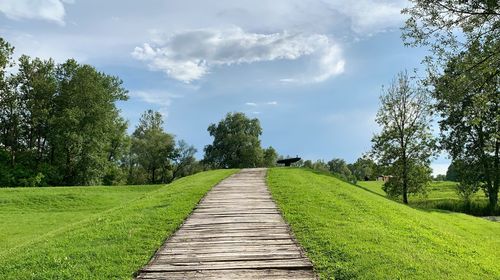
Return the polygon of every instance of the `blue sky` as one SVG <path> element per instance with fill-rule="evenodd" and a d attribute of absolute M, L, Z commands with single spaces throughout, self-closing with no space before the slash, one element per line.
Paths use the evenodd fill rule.
<path fill-rule="evenodd" d="M 417 68 L 423 72 L 421 61 L 426 53 L 424 49 L 404 47 L 399 33 L 405 19 L 399 11 L 408 5 L 407 1 L 360 0 L 356 1 L 314 0 L 238 1 L 229 0 L 213 1 L 158 1 L 32 0 L 1 0 L 0 5 L 0 35 L 16 47 L 16 57 L 23 54 L 45 58 L 51 57 L 60 62 L 70 58 L 96 66 L 99 70 L 121 77 L 130 95 L 129 101 L 118 103 L 123 115 L 129 122 L 132 131 L 143 110 L 151 108 L 162 112 L 166 121 L 165 129 L 196 147 L 200 158 L 204 146 L 212 142 L 206 130 L 209 124 L 219 121 L 227 112 L 240 111 L 259 119 L 263 128 L 262 146 L 273 146 L 280 154 L 298 156 L 309 159 L 329 159 L 339 157 L 351 162 L 370 149 L 372 135 L 379 130 L 374 120 L 382 85 L 387 85 L 398 71 Z M 449 161 L 443 155 L 432 164 L 435 173 L 444 173 Z"/>

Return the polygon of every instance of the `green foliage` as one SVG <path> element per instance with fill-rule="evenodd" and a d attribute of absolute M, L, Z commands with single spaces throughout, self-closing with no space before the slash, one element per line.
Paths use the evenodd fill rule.
<path fill-rule="evenodd" d="M 272 167 L 276 166 L 277 158 L 278 160 L 278 155 L 275 149 L 272 146 L 265 149 L 263 149 L 263 161 L 261 166 L 268 167 Z"/>
<path fill-rule="evenodd" d="M 391 195 L 401 194 L 404 203 L 408 203 L 408 193 L 425 191 L 426 182 L 430 180 L 430 158 L 433 154 L 435 149 L 435 140 L 431 134 L 429 125 L 430 111 L 430 99 L 424 91 L 411 85 L 411 80 L 406 72 L 401 72 L 388 88 L 380 96 L 381 104 L 376 119 L 377 123 L 382 127 L 382 131 L 372 138 L 373 146 L 372 153 L 381 164 L 388 167 L 389 175 L 393 176 L 386 188 Z"/>
<path fill-rule="evenodd" d="M 439 63 L 445 63 L 460 50 L 468 49 L 473 42 L 483 42 L 487 40 L 500 38 L 500 5 L 498 1 L 494 0 L 476 0 L 472 1 L 452 0 L 437 1 L 431 0 L 411 0 L 412 4 L 410 7 L 403 9 L 402 13 L 408 15 L 402 36 L 406 45 L 415 46 L 428 46 L 434 56 L 425 58 L 428 63 L 435 61 Z M 488 64 L 492 62 L 498 62 L 500 54 L 498 48 L 479 64 Z"/>
<path fill-rule="evenodd" d="M 173 166 L 172 175 L 169 181 L 172 181 L 178 178 L 194 174 L 203 170 L 203 168 L 200 163 L 196 160 L 194 156 L 197 150 L 192 146 L 188 145 L 184 140 L 180 140 L 177 145 L 173 159 Z"/>
<path fill-rule="evenodd" d="M 115 103 L 119 101 L 127 100 L 127 91 L 123 88 L 121 79 L 100 72 L 90 65 L 83 65 L 71 59 L 61 64 L 57 64 L 52 60 L 43 60 L 22 55 L 19 59 L 17 72 L 6 76 L 5 69 L 15 64 L 11 59 L 13 48 L 0 37 L 0 187 L 11 186 L 80 185 L 93 185 L 97 184 L 114 185 L 129 183 L 137 184 L 167 182 L 179 177 L 191 174 L 200 169 L 191 151 L 187 158 L 180 159 L 173 163 L 183 147 L 175 148 L 174 137 L 163 130 L 163 122 L 160 114 L 150 110 L 144 114 L 134 134 L 131 138 L 126 132 L 128 124 L 120 115 Z"/>
<path fill-rule="evenodd" d="M 389 196 L 394 197 L 401 197 L 405 190 L 407 194 L 418 194 L 425 195 L 427 191 L 427 188 L 431 179 L 431 175 L 432 171 L 429 166 L 421 165 L 414 165 L 413 163 L 409 163 L 407 167 L 408 169 L 408 179 L 406 183 L 406 190 L 403 189 L 405 183 L 402 176 L 394 176 L 390 177 L 388 181 L 384 184 L 382 188 Z M 393 174 L 404 174 L 402 169 L 406 167 L 400 165 L 397 161 L 391 168 Z"/>
<path fill-rule="evenodd" d="M 178 228 L 209 189 L 237 170 L 218 170 L 206 172 L 183 178 L 165 186 L 93 187 L 82 188 L 78 187 L 42 188 L 31 189 L 17 188 L 0 189 L 0 275 L 6 279 L 131 279 L 138 270 L 148 262 L 159 246 Z"/>
<path fill-rule="evenodd" d="M 450 181 L 454 181 L 455 182 L 459 180 L 459 175 L 456 164 L 454 161 L 452 161 L 447 170 L 446 175 L 446 180 Z"/>
<path fill-rule="evenodd" d="M 205 155 L 204 162 L 216 168 L 232 168 L 257 167 L 261 165 L 263 157 L 263 152 L 261 147 L 261 143 L 259 137 L 263 133 L 258 119 L 249 119 L 244 113 L 228 113 L 224 119 L 217 124 L 211 124 L 207 129 L 209 133 L 214 139 L 212 144 L 204 147 Z"/>
<path fill-rule="evenodd" d="M 459 183 L 448 181 L 433 181 L 428 186 L 425 195 L 417 194 L 410 195 L 409 205 L 419 208 L 431 210 L 432 209 L 439 209 L 464 213 L 477 216 L 500 215 L 500 211 L 498 210 L 492 214 L 487 206 L 489 202 L 483 193 L 476 192 L 470 195 L 469 202 L 464 201 L 464 198 L 460 196 L 457 190 Z M 383 190 L 384 181 L 359 181 L 357 185 L 370 192 L 393 199 L 386 194 Z"/>
<path fill-rule="evenodd" d="M 147 183 L 168 182 L 171 175 L 169 172 L 171 171 L 171 160 L 174 156 L 175 150 L 175 144 L 174 137 L 163 130 L 163 121 L 160 113 L 149 110 L 142 115 L 138 125 L 132 136 L 132 144 L 131 151 L 138 166 L 148 174 L 148 178 Z"/>
<path fill-rule="evenodd" d="M 126 90 L 122 88 L 119 78 L 101 73 L 91 66 L 78 64 L 74 59 L 57 65 L 51 60 L 33 59 L 24 55 L 19 58 L 18 71 L 5 78 L 2 69 L 0 97 L 0 145 L 2 152 L 1 162 L 5 164 L 0 172 L 4 173 L 7 179 L 0 180 L 1 186 L 36 186 L 49 184 L 54 185 L 80 185 L 101 184 L 107 170 L 116 164 L 116 157 L 110 156 L 111 148 L 113 140 L 122 138 L 126 131 L 126 124 L 119 116 L 119 112 L 115 105 L 115 101 L 127 99 Z M 1 57 L 4 63 L 9 56 L 9 48 L 4 46 Z M 2 68 L 14 62 L 7 62 Z"/>
<path fill-rule="evenodd" d="M 475 43 L 470 46 L 469 50 L 454 57 L 449 61 L 442 76 L 434 80 L 435 89 L 433 94 L 436 99 L 436 108 L 440 115 L 441 140 L 443 148 L 447 150 L 455 162 L 459 162 L 467 167 L 461 171 L 474 170 L 475 174 L 469 173 L 460 177 L 475 181 L 469 183 L 482 186 L 490 199 L 490 208 L 497 208 L 500 180 L 500 97 L 500 62 L 485 64 L 477 64 L 495 50 L 493 45 Z M 467 70 L 474 65 L 474 71 Z M 500 47 L 500 42 L 496 42 L 496 47 Z"/>
<path fill-rule="evenodd" d="M 497 264 L 500 253 L 497 249 L 500 238 L 500 224 L 483 219 L 452 212 L 415 209 L 354 186 L 327 175 L 319 175 L 305 169 L 275 168 L 268 171 L 267 181 L 274 199 L 299 242 L 306 251 L 321 279 L 498 279 L 500 275 L 500 268 Z"/>
<path fill-rule="evenodd" d="M 345 160 L 336 158 L 338 159 L 334 159 L 330 160 L 327 164 L 328 166 L 328 170 L 332 173 L 337 174 L 342 178 L 347 181 L 352 178 L 352 174 Z"/>
<path fill-rule="evenodd" d="M 440 124 L 443 148 L 449 152 L 454 160 L 461 160 L 469 166 L 475 166 L 481 176 L 474 184 L 481 184 L 489 198 L 489 205 L 493 212 L 498 205 L 498 198 L 500 174 L 500 135 L 500 116 L 499 112 L 500 94 L 499 90 L 500 76 L 500 5 L 498 1 L 485 0 L 471 1 L 448 0 L 444 1 L 414 0 L 412 6 L 402 11 L 409 16 L 403 31 L 403 37 L 406 43 L 413 46 L 429 46 L 433 54 L 425 59 L 428 66 L 428 84 L 434 88 L 434 96 L 437 100 L 436 108 L 441 118 Z"/>
<path fill-rule="evenodd" d="M 349 168 L 353 176 L 358 180 L 375 180 L 377 176 L 377 175 L 381 175 L 383 174 L 378 174 L 379 170 L 377 164 L 370 158 L 366 156 L 365 157 L 361 157 L 357 159 L 355 163 L 351 164 L 348 165 Z"/>

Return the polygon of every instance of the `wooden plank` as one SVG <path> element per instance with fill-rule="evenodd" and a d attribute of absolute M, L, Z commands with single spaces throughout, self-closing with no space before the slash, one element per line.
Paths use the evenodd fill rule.
<path fill-rule="evenodd" d="M 181 262 L 188 263 L 213 262 L 238 261 L 245 261 L 268 260 L 276 260 L 299 259 L 303 256 L 298 252 L 288 252 L 272 253 L 262 252 L 241 254 L 241 253 L 236 252 L 234 253 L 200 254 L 187 254 L 183 255 L 167 254 L 158 255 L 156 259 L 156 263 L 183 263 Z"/>
<path fill-rule="evenodd" d="M 203 271 L 194 271 L 172 272 L 167 275 L 162 273 L 145 273 L 137 279 L 159 279 L 164 280 L 168 279 L 172 280 L 185 279 L 208 279 L 206 280 L 231 279 L 237 280 L 246 279 L 270 279 L 274 280 L 283 279 L 292 279 L 299 280 L 314 279 L 314 274 L 309 270 L 296 270 L 292 271 L 284 269 L 273 269 L 251 270 L 237 269 L 239 270 L 221 270 L 215 271 L 211 270 Z"/>
<path fill-rule="evenodd" d="M 165 272 L 176 271 L 185 271 L 208 270 L 244 269 L 273 269 L 277 268 L 300 269 L 311 269 L 312 267 L 311 263 L 303 258 L 298 258 L 294 259 L 268 260 L 269 259 L 262 260 L 232 261 L 187 262 L 174 262 L 164 263 L 156 259 L 154 263 L 144 268 L 143 271 Z"/>

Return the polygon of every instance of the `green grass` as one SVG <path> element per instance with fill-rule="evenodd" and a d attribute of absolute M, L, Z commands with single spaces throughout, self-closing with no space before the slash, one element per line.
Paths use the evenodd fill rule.
<path fill-rule="evenodd" d="M 0 279 L 130 279 L 138 269 L 145 265 L 163 241 L 177 229 L 207 191 L 214 185 L 224 178 L 235 172 L 235 170 L 217 170 L 201 173 L 180 179 L 169 185 L 157 186 L 102 187 L 19 188 L 13 189 L 0 189 Z"/>
<path fill-rule="evenodd" d="M 426 195 L 410 195 L 409 200 L 409 205 L 421 208 L 447 210 L 472 214 L 478 216 L 483 216 L 492 214 L 488 210 L 487 206 L 488 202 L 482 190 L 472 196 L 470 205 L 467 205 L 461 200 L 456 191 L 457 182 L 446 181 L 436 182 L 431 182 Z M 368 190 L 386 197 L 386 193 L 382 190 L 383 182 L 381 181 L 358 181 L 357 184 L 362 187 Z M 396 201 L 401 201 L 401 198 L 395 198 Z"/>
<path fill-rule="evenodd" d="M 500 258 L 500 224 L 464 214 L 444 211 L 421 210 L 401 204 L 374 193 L 344 182 L 329 175 L 319 174 L 309 170 L 276 168 L 269 170 L 267 180 L 272 194 L 297 238 L 314 264 L 321 279 L 500 279 L 500 266 L 497 262 Z"/>

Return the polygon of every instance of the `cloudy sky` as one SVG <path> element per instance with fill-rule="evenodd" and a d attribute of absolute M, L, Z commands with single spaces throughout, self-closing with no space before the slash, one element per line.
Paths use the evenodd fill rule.
<path fill-rule="evenodd" d="M 264 146 L 273 146 L 283 155 L 297 155 L 309 159 L 329 159 L 338 157 L 353 161 L 371 148 L 370 138 L 379 130 L 374 120 L 382 85 L 387 85 L 398 71 L 423 68 L 420 62 L 426 53 L 424 49 L 404 47 L 399 35 L 404 19 L 400 12 L 409 2 L 396 0 L 365 0 L 351 1 L 329 0 L 302 0 L 244 1 L 226 0 L 210 1 L 198 0 L 168 1 L 150 0 L 146 1 L 50 0 L 0 0 L 0 35 L 16 47 L 16 56 L 23 54 L 45 58 L 51 57 L 60 62 L 70 58 L 93 65 L 105 73 L 120 76 L 129 92 L 130 100 L 119 105 L 132 130 L 143 111 L 152 108 L 162 112 L 166 121 L 166 130 L 194 145 L 202 156 L 203 146 L 212 142 L 206 130 L 210 123 L 217 122 L 228 112 L 240 111 L 260 119 L 263 130 L 262 141 Z M 437 173 L 445 172 L 448 161 L 445 157 L 441 157 L 432 164 Z"/>

